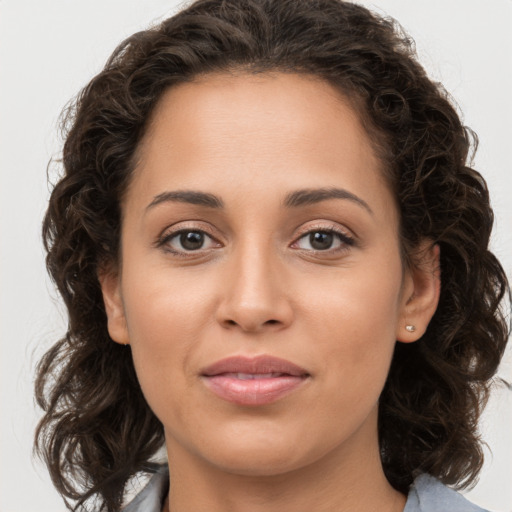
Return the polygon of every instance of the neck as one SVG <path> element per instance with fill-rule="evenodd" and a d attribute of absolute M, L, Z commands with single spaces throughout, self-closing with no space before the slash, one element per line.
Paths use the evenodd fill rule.
<path fill-rule="evenodd" d="M 213 512 L 281 512 L 288 509 L 297 512 L 333 512 L 367 512 L 377 510 L 384 512 L 402 512 L 407 498 L 392 487 L 385 477 L 381 464 L 375 425 L 374 443 L 368 443 L 368 432 L 356 432 L 350 443 L 345 443 L 312 463 L 283 473 L 268 475 L 249 475 L 218 468 L 185 450 L 182 446 L 167 439 L 170 475 L 170 491 L 164 512 L 188 512 L 202 510 Z"/>

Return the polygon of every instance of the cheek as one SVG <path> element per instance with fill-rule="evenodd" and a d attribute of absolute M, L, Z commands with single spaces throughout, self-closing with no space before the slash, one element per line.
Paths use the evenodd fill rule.
<path fill-rule="evenodd" d="M 156 349 L 168 347 L 170 343 L 175 344 L 187 340 L 199 329 L 211 320 L 211 315 L 206 313 L 206 309 L 211 307 L 212 294 L 211 289 L 204 275 L 191 269 L 174 271 L 163 264 L 148 268 L 143 272 L 127 268 L 123 278 L 123 291 L 124 303 L 131 344 L 143 343 L 151 346 Z"/>
<path fill-rule="evenodd" d="M 384 384 L 396 341 L 396 328 L 400 313 L 400 295 L 401 267 L 399 263 L 381 270 L 377 266 L 374 272 L 367 266 L 364 271 L 348 269 L 339 275 L 339 279 L 326 281 L 322 287 L 308 287 L 309 292 L 302 308 L 305 313 L 303 328 L 309 339 L 314 340 L 315 352 L 322 355 L 319 360 L 320 374 L 325 375 L 328 380 L 327 385 L 334 390 L 342 386 L 350 386 L 351 392 L 334 394 L 341 399 L 350 395 L 351 399 L 364 400 L 366 396 L 376 400 Z"/>
<path fill-rule="evenodd" d="M 194 277 L 193 273 L 184 274 L 170 272 L 164 268 L 157 268 L 152 271 L 140 272 L 125 272 L 127 277 L 123 284 L 128 332 L 136 371 L 143 390 L 151 405 L 151 400 L 165 393 L 171 399 L 173 395 L 172 389 L 195 376 L 191 368 L 190 357 L 196 352 L 202 336 L 212 321 L 212 297 L 211 288 L 204 279 Z"/>

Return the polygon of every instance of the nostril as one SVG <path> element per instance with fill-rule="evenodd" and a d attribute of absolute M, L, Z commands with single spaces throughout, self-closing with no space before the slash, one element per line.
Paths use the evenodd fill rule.
<path fill-rule="evenodd" d="M 223 322 L 225 327 L 232 327 L 240 325 L 243 327 L 243 325 L 232 319 L 227 319 Z M 264 322 L 263 323 L 258 325 L 262 326 L 266 326 L 279 325 L 282 323 L 278 320 L 274 319 L 271 319 Z M 254 327 L 252 326 L 250 327 L 246 325 L 245 328 L 247 328 L 251 331 Z"/>

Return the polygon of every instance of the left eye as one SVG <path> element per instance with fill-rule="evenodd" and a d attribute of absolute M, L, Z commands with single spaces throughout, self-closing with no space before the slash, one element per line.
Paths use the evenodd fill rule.
<path fill-rule="evenodd" d="M 211 248 L 214 244 L 214 240 L 204 232 L 199 230 L 183 230 L 167 237 L 164 241 L 165 244 L 175 251 L 180 252 L 188 252 Z"/>
<path fill-rule="evenodd" d="M 304 235 L 297 240 L 296 244 L 299 249 L 318 251 L 324 251 L 332 249 L 337 249 L 347 245 L 353 245 L 353 240 L 350 238 L 340 233 L 330 230 L 315 230 Z"/>

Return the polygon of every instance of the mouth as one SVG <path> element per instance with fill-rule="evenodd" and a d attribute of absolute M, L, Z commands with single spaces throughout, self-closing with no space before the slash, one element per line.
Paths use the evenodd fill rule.
<path fill-rule="evenodd" d="M 220 398 L 238 405 L 256 406 L 273 403 L 299 388 L 309 379 L 310 375 L 306 370 L 288 361 L 271 356 L 250 357 L 236 356 L 221 360 L 201 371 L 201 378 L 208 389 Z"/>

